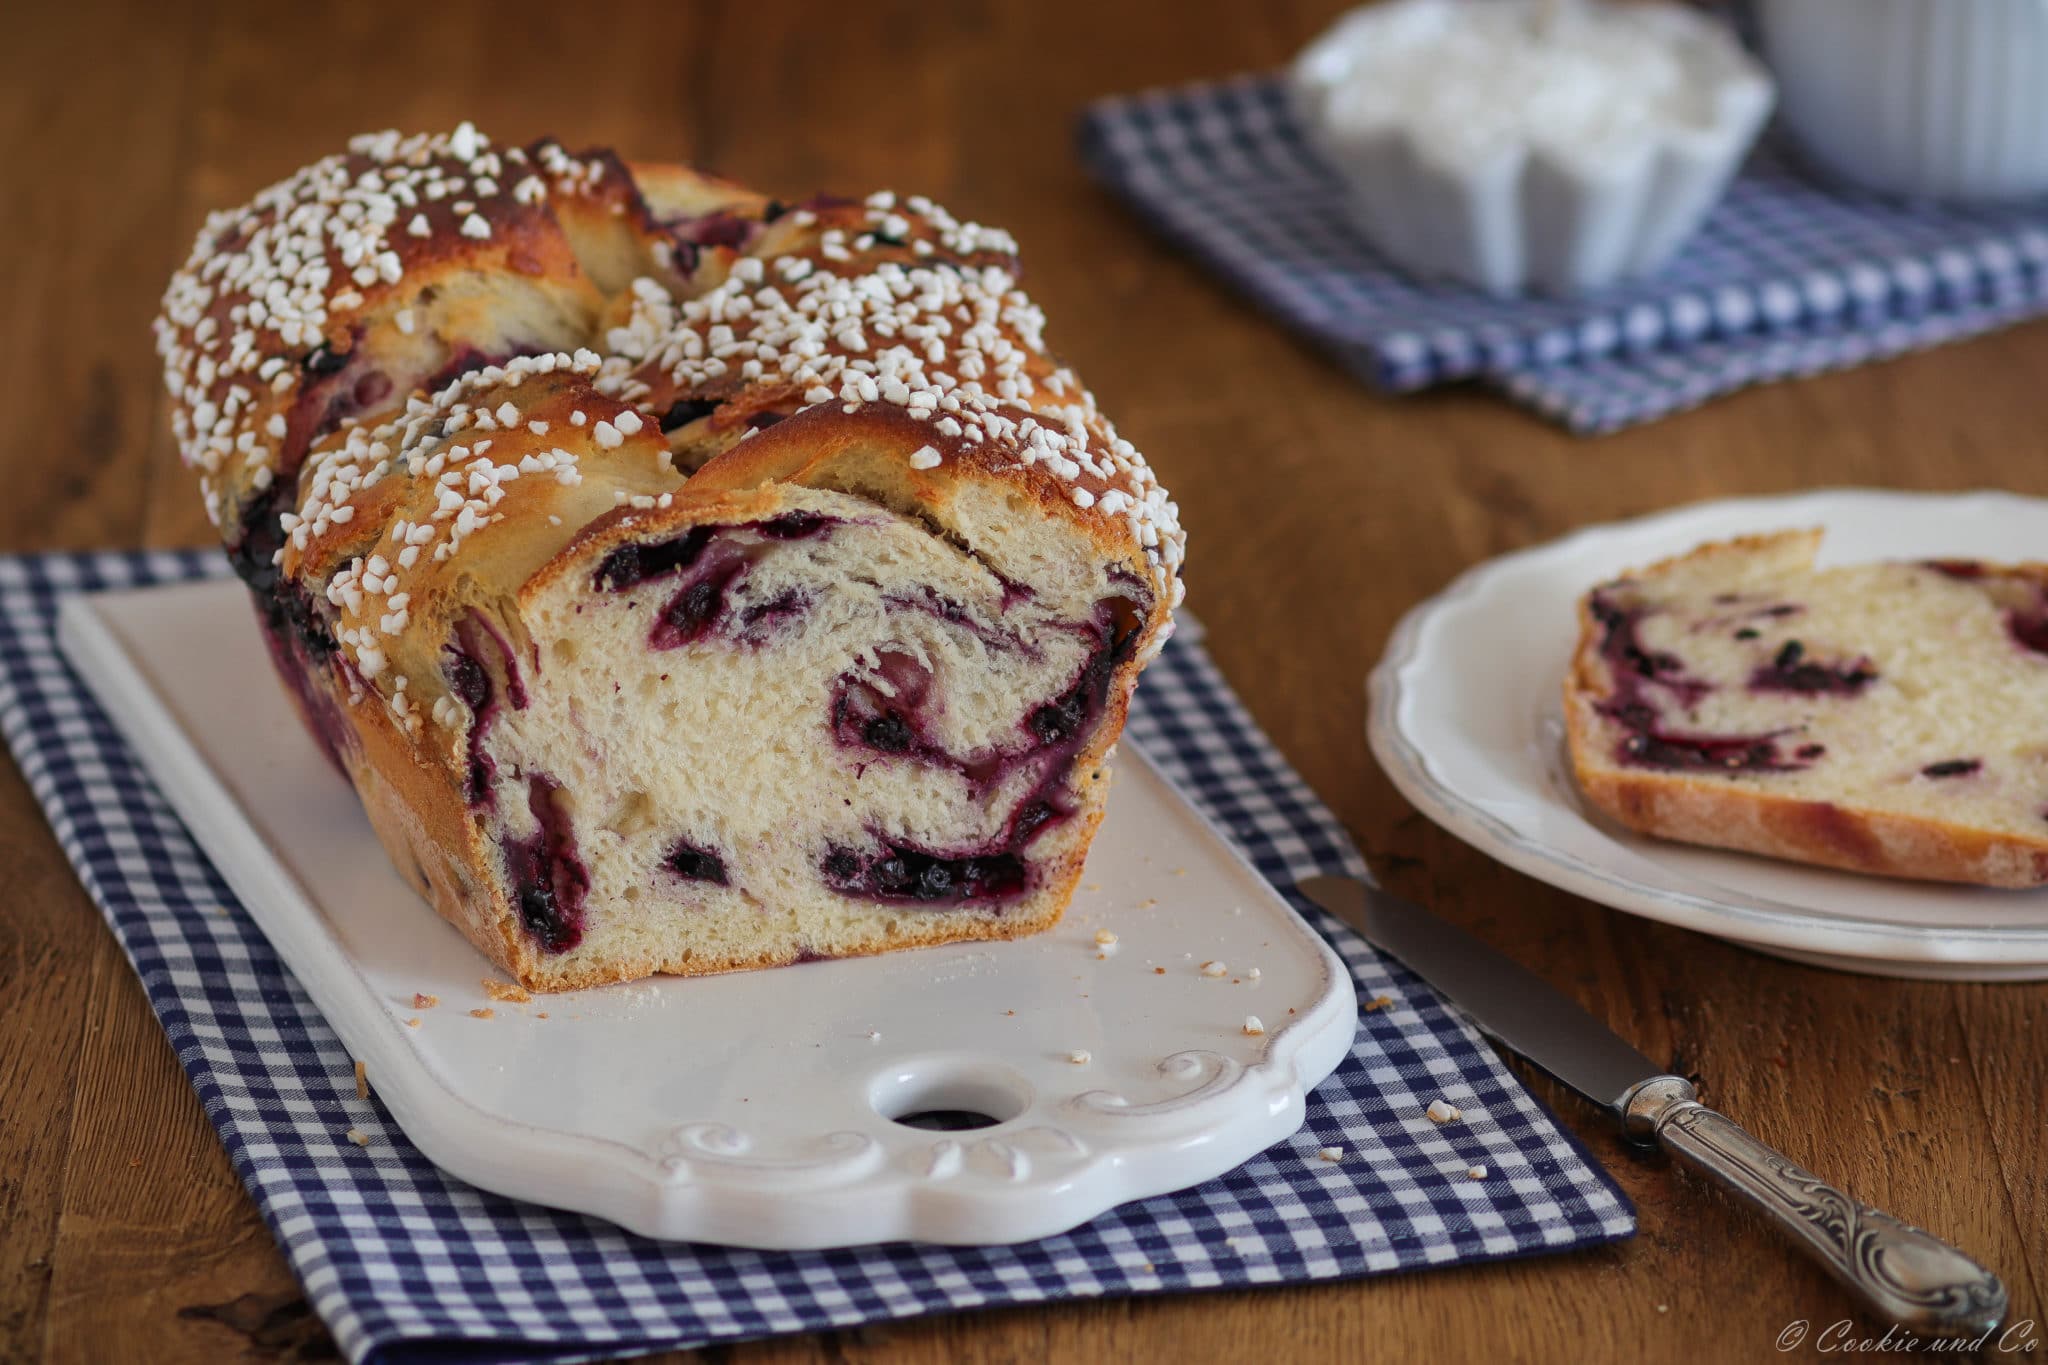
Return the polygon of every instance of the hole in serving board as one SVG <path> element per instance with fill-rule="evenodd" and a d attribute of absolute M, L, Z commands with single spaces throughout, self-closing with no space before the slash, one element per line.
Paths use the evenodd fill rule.
<path fill-rule="evenodd" d="M 1020 1075 L 978 1059 L 955 1057 L 917 1059 L 894 1063 L 869 1083 L 869 1099 L 878 1114 L 894 1123 L 913 1128 L 946 1132 L 989 1128 L 1012 1120 L 1028 1109 L 1033 1097 L 1032 1086 Z"/>
<path fill-rule="evenodd" d="M 891 1121 L 903 1126 L 938 1132 L 965 1131 L 995 1126 L 1002 1121 L 990 1115 L 974 1111 L 955 1109 L 931 1109 L 895 1116 Z"/>

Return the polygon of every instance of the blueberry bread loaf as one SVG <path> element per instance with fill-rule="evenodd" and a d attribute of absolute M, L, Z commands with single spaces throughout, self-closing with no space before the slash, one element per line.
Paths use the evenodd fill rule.
<path fill-rule="evenodd" d="M 543 144 L 498 148 L 466 125 L 449 137 L 368 136 L 207 224 L 157 323 L 179 441 L 307 725 L 350 779 L 397 868 L 481 950 L 531 989 L 564 989 L 661 973 L 703 973 L 1042 930 L 1062 914 L 1104 806 L 1108 759 L 1139 671 L 1169 634 L 1183 544 L 1173 503 L 1043 341 L 1041 313 L 1018 287 L 1013 242 L 918 198 L 779 202 L 693 173 Z"/>
<path fill-rule="evenodd" d="M 1884 562 L 1816 570 L 1819 530 L 1715 543 L 1594 589 L 1580 604 L 1580 640 L 1564 693 L 1570 752 L 1579 786 L 1597 806 L 1632 828 L 1662 837 L 1884 875 L 2022 888 L 2048 882 L 2048 565 L 2001 566 L 1970 561 Z"/>

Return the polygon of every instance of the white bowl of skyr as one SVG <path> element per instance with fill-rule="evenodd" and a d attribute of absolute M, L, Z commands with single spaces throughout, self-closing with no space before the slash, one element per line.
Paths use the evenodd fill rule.
<path fill-rule="evenodd" d="M 1303 53 L 1290 73 L 1291 96 L 1310 143 L 1343 183 L 1352 218 L 1375 249 L 1414 275 L 1458 280 L 1497 295 L 1584 293 L 1658 269 L 1689 239 L 1721 195 L 1771 112 L 1775 92 L 1770 77 L 1723 25 L 1681 4 L 1609 4 L 1583 0 L 1395 0 L 1350 12 Z"/>

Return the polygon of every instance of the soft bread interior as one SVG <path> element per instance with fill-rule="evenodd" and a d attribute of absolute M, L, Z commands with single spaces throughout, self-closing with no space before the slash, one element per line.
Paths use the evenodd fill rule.
<path fill-rule="evenodd" d="M 603 585 L 604 557 L 593 553 L 530 595 L 522 614 L 532 645 L 527 707 L 501 710 L 487 722 L 485 746 L 495 769 L 494 802 L 515 842 L 540 833 L 527 796 L 537 780 L 572 829 L 589 881 L 578 942 L 543 966 L 572 977 L 586 958 L 678 973 L 860 952 L 977 932 L 1012 934 L 1057 917 L 1070 873 L 1098 816 L 1105 777 L 1080 751 L 1087 736 L 1061 734 L 1055 744 L 1033 728 L 1033 715 L 1071 693 L 1105 643 L 1098 605 L 1122 593 L 1071 534 L 1041 521 L 1045 558 L 1061 567 L 1021 596 L 978 559 L 918 521 L 844 492 L 781 488 L 776 516 L 817 518 L 818 531 L 782 540 L 730 520 L 712 533 L 720 554 L 742 556 L 745 571 L 726 585 L 716 627 L 696 641 L 651 648 L 661 614 L 688 588 L 688 571 L 620 587 Z M 870 862 L 898 843 L 945 858 L 1017 856 L 1024 871 L 1016 892 L 983 900 L 880 898 L 833 888 L 825 862 L 838 849 Z M 877 700 L 907 718 L 916 736 L 909 752 L 862 743 L 860 725 Z M 1058 810 L 1041 828 L 1020 838 L 1019 813 L 1041 800 Z"/>
<path fill-rule="evenodd" d="M 2034 571 L 1900 562 L 1812 568 L 1819 534 L 1806 532 L 1712 547 L 1601 589 L 1596 598 L 1627 620 L 1603 627 L 1610 647 L 1590 664 L 1592 689 L 1577 698 L 1596 737 L 1584 758 L 1609 771 L 1655 772 L 1658 765 L 1633 761 L 1628 745 L 1638 732 L 1612 715 L 1624 693 L 1653 710 L 1662 735 L 1769 743 L 1777 767 L 1699 766 L 1681 774 L 1760 793 L 1969 826 L 2033 839 L 2048 834 L 2048 658 L 2027 628 L 2042 612 L 2040 580 Z M 1674 661 L 1632 681 L 1612 640 L 1624 628 L 1640 655 Z"/>

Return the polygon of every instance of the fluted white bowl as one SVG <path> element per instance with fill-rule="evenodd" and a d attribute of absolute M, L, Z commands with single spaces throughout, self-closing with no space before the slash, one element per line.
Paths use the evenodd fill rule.
<path fill-rule="evenodd" d="M 1784 120 L 1811 157 L 1828 170 L 1864 187 L 1902 195 L 1977 200 L 2007 199 L 2048 193 L 2048 0 L 1760 0 L 1759 16 L 1766 52 L 1780 79 Z"/>
<path fill-rule="evenodd" d="M 1348 13 L 1298 58 L 1290 77 L 1291 97 L 1311 144 L 1343 182 L 1354 222 L 1376 249 L 1414 275 L 1457 279 L 1498 295 L 1584 293 L 1661 267 L 1687 240 L 1719 198 L 1769 115 L 1773 100 L 1772 79 L 1721 24 L 1677 3 L 1560 3 L 1556 0 L 1394 0 Z M 1507 25 L 1526 25 L 1528 42 L 1513 43 Z"/>

